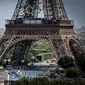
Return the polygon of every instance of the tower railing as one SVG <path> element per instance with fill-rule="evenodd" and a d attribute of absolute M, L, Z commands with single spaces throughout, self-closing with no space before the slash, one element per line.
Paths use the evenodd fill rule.
<path fill-rule="evenodd" d="M 67 25 L 65 24 L 70 25 L 74 25 L 74 21 L 72 20 L 52 20 L 42 19 L 38 18 L 40 19 L 31 19 L 27 20 L 29 19 L 25 20 L 27 19 L 23 20 L 25 19 L 21 20 L 6 20 L 5 25 L 13 25 L 18 24 L 16 25 L 21 24 L 53 24 L 60 25 L 58 24 L 63 25 L 61 24 Z"/>

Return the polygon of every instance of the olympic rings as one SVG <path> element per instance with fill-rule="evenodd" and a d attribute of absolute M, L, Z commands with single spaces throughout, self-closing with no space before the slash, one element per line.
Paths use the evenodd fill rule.
<path fill-rule="evenodd" d="M 39 6 L 33 7 L 28 4 L 22 7 L 26 7 L 24 12 L 28 14 L 34 14 L 32 13 L 39 14 L 41 12 L 41 8 L 40 10 Z"/>
<path fill-rule="evenodd" d="M 25 11 L 27 14 L 32 14 L 33 10 L 32 12 L 33 8 L 33 7 L 29 5 L 30 6 L 26 6 Z"/>

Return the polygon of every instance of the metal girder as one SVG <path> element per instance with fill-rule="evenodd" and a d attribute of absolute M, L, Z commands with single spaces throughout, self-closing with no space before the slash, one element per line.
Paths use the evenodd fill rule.
<path fill-rule="evenodd" d="M 18 0 L 18 2 L 15 9 L 12 19 L 12 20 L 21 19 L 37 18 L 38 18 L 38 14 L 42 11 L 43 11 L 44 18 L 49 19 L 62 19 L 67 20 L 68 18 L 64 7 L 63 0 Z"/>

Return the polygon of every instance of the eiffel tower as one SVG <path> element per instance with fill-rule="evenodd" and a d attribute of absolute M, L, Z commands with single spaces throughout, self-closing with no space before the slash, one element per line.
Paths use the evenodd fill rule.
<path fill-rule="evenodd" d="M 9 53 L 11 57 L 16 60 L 17 59 L 21 59 L 21 60 L 26 56 L 28 51 L 29 51 L 31 45 L 38 40 L 44 40 L 50 42 L 51 45 L 53 50 L 53 54 L 55 55 L 57 60 L 61 57 L 66 55 L 67 56 L 71 56 L 71 57 L 75 56 L 75 53 L 84 52 L 84 48 L 83 47 L 79 41 L 76 37 L 74 30 L 74 25 L 73 20 L 69 20 L 66 13 L 64 6 L 63 0 L 18 0 L 15 10 L 11 19 L 12 20 L 6 20 L 6 25 L 5 23 L 6 30 L 2 38 L 1 37 L 0 46 L 0 62 L 3 63 L 4 59 L 7 57 L 8 53 Z M 43 17 L 40 17 L 40 15 L 43 15 Z M 12 51 L 12 52 L 9 51 L 13 50 Z"/>

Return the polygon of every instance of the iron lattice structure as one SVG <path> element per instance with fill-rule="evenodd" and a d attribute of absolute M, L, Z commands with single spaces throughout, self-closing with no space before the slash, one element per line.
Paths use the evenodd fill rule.
<path fill-rule="evenodd" d="M 79 41 L 75 36 L 74 27 L 73 21 L 68 19 L 64 6 L 63 0 L 18 0 L 18 2 L 17 4 L 11 20 L 6 20 L 6 25 L 5 23 L 6 29 L 6 30 L 0 42 L 0 64 L 2 64 L 6 58 L 12 57 L 11 58 L 13 66 L 14 64 L 14 63 L 19 65 L 19 64 L 24 58 L 29 57 L 28 54 L 30 48 L 33 43 L 39 40 L 43 40 L 47 41 L 51 44 L 52 48 L 53 54 L 56 58 L 56 60 L 63 56 L 75 56 L 77 53 L 77 55 L 80 53 L 85 52 L 85 51 L 82 45 Z M 44 18 L 39 18 L 39 14 L 40 14 L 43 13 Z"/>
<path fill-rule="evenodd" d="M 67 20 L 68 18 L 64 7 L 63 2 L 62 0 L 18 0 L 18 2 L 15 9 L 12 19 L 13 20 L 15 20 L 19 18 L 25 19 L 25 18 L 29 19 L 27 18 L 38 18 L 38 15 L 42 10 L 44 14 L 44 18 L 49 19 L 62 19 Z"/>

